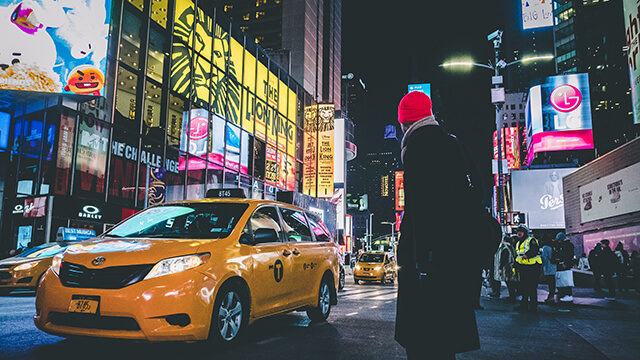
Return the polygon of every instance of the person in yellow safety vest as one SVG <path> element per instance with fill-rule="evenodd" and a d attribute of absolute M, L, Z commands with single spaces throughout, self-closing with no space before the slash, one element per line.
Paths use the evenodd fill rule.
<path fill-rule="evenodd" d="M 539 245 L 537 240 L 533 236 L 529 236 L 529 230 L 525 225 L 520 225 L 516 230 L 517 237 L 516 248 L 516 262 L 515 266 L 520 276 L 520 282 L 518 289 L 522 297 L 521 304 L 514 310 L 521 311 L 537 312 L 537 282 L 540 274 L 542 261 L 539 252 Z"/>

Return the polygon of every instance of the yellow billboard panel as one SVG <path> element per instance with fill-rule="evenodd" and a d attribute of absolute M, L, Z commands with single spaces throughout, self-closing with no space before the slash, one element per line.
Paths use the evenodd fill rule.
<path fill-rule="evenodd" d="M 194 82 L 192 100 L 196 106 L 203 108 L 208 108 L 209 102 L 209 94 L 211 74 L 211 65 L 204 57 L 196 55 L 195 67 L 194 69 L 193 84 Z"/>
<path fill-rule="evenodd" d="M 279 97 L 278 102 L 278 109 L 281 114 L 288 117 L 287 98 L 288 92 L 288 88 L 286 84 L 282 81 L 280 79 L 278 82 L 279 85 L 278 90 Z"/>
<path fill-rule="evenodd" d="M 311 134 L 305 131 L 304 134 L 304 158 L 303 181 L 303 194 L 315 197 L 316 195 L 316 183 L 317 173 L 315 168 L 317 160 L 317 143 L 315 137 Z"/>
<path fill-rule="evenodd" d="M 291 156 L 295 157 L 296 153 L 296 133 L 297 129 L 294 122 L 290 121 L 287 121 L 287 131 L 286 135 L 287 139 L 287 153 Z"/>
<path fill-rule="evenodd" d="M 278 150 L 286 154 L 287 144 L 287 130 L 288 122 L 286 118 L 279 113 L 277 113 L 276 120 L 277 136 L 278 146 Z"/>
<path fill-rule="evenodd" d="M 269 80 L 267 85 L 264 90 L 266 92 L 268 100 L 268 104 L 278 110 L 279 94 L 279 90 L 278 86 L 279 81 L 277 77 L 273 72 L 269 72 Z"/>
<path fill-rule="evenodd" d="M 229 34 L 223 30 L 221 26 L 215 23 L 214 42 L 214 51 L 213 62 L 220 70 L 226 71 L 226 62 L 228 58 L 229 54 Z"/>
<path fill-rule="evenodd" d="M 277 121 L 276 119 L 277 115 L 277 111 L 273 108 L 267 105 L 266 128 L 266 133 L 267 143 L 272 146 L 276 147 L 277 131 Z"/>
<path fill-rule="evenodd" d="M 242 109 L 241 114 L 242 124 L 242 128 L 247 131 L 251 134 L 253 134 L 254 126 L 254 122 L 253 107 L 255 103 L 255 97 L 249 93 L 246 89 L 242 89 L 243 96 L 242 97 Z"/>
<path fill-rule="evenodd" d="M 245 51 L 244 64 L 244 77 L 243 86 L 255 94 L 256 92 L 256 59 L 254 55 L 252 55 L 249 51 Z"/>
<path fill-rule="evenodd" d="M 244 49 L 242 44 L 232 37 L 230 37 L 230 51 L 229 74 L 231 78 L 241 84 L 243 80 L 243 59 Z"/>
<path fill-rule="evenodd" d="M 255 100 L 254 123 L 254 132 L 256 137 L 264 141 L 265 141 L 266 137 L 266 125 L 267 111 L 267 107 L 265 102 L 261 100 L 256 98 Z"/>
<path fill-rule="evenodd" d="M 318 135 L 318 166 L 317 170 L 318 174 L 318 197 L 332 197 L 334 193 L 334 122 L 335 109 L 333 104 L 319 104 L 317 113 Z"/>
<path fill-rule="evenodd" d="M 196 25 L 195 34 L 196 32 L 194 47 L 195 52 L 199 53 L 203 56 L 209 61 L 211 61 L 212 48 L 213 44 L 213 22 L 212 18 L 204 13 L 205 12 L 198 7 L 197 14 Z"/>
<path fill-rule="evenodd" d="M 297 122 L 297 96 L 295 92 L 289 89 L 288 90 L 288 110 L 287 117 L 295 123 Z"/>
<path fill-rule="evenodd" d="M 191 80 L 191 68 L 192 50 L 180 43 L 174 43 L 173 46 L 170 74 L 170 89 L 185 97 L 188 97 Z"/>
<path fill-rule="evenodd" d="M 256 94 L 261 100 L 267 101 L 268 97 L 267 95 L 268 93 L 267 88 L 268 90 L 268 75 L 269 73 L 267 67 L 259 61 L 257 63 L 257 73 Z"/>
<path fill-rule="evenodd" d="M 185 43 L 189 43 L 189 40 L 192 34 L 193 24 L 194 24 L 195 14 L 194 10 L 195 6 L 191 0 L 176 0 L 175 10 L 174 25 L 174 39 L 181 41 Z"/>

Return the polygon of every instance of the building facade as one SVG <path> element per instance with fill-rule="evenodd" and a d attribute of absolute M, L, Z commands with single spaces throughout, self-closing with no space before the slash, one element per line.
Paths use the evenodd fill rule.
<path fill-rule="evenodd" d="M 317 102 L 333 102 L 339 111 L 341 102 L 341 52 L 342 0 L 216 0 L 215 3 L 248 34 L 254 37 L 259 44 L 268 50 L 306 91 L 313 95 Z"/>
<path fill-rule="evenodd" d="M 108 28 L 104 88 L 97 96 L 61 91 L 46 94 L 0 88 L 1 109 L 0 124 L 7 140 L 0 152 L 0 177 L 2 181 L 1 248 L 3 255 L 7 250 L 54 241 L 58 227 L 91 228 L 98 234 L 139 210 L 148 206 L 168 201 L 203 198 L 208 189 L 226 187 L 243 188 L 248 197 L 275 199 L 278 191 L 298 191 L 302 190 L 304 122 L 304 108 L 315 104 L 315 99 L 260 47 L 208 1 L 175 0 L 106 2 Z"/>

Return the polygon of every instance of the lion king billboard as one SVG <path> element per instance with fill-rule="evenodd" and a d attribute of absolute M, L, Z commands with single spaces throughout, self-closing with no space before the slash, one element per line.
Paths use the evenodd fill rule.
<path fill-rule="evenodd" d="M 99 96 L 103 95 L 106 69 L 109 24 L 111 12 L 111 0 L 0 0 L 0 85 L 0 89 Z"/>

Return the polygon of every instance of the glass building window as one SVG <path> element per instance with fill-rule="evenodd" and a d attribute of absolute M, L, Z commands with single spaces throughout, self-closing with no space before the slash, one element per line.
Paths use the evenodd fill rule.
<path fill-rule="evenodd" d="M 98 199 L 102 198 L 105 190 L 105 184 L 106 162 L 109 149 L 109 125 L 105 123 L 86 116 L 81 116 L 79 121 L 78 140 L 76 155 L 76 167 L 74 193 L 76 195 Z"/>
<path fill-rule="evenodd" d="M 254 142 L 254 176 L 259 179 L 263 180 L 265 179 L 266 153 L 266 144 L 262 141 L 256 139 Z"/>
<path fill-rule="evenodd" d="M 208 164 L 206 180 L 206 190 L 213 189 L 218 189 L 223 187 L 223 168 L 210 162 Z"/>
<path fill-rule="evenodd" d="M 121 39 L 120 44 L 120 55 L 119 60 L 137 70 L 139 70 L 139 57 L 141 38 L 140 39 L 141 27 L 141 20 L 130 12 L 125 10 L 123 14 Z"/>
<path fill-rule="evenodd" d="M 168 53 L 168 49 L 166 45 L 165 37 L 160 33 L 152 28 L 151 27 L 149 37 L 149 47 L 147 69 L 147 76 L 159 83 L 163 83 L 164 66 L 166 53 Z M 151 0 L 155 2 L 156 0 Z"/>
<path fill-rule="evenodd" d="M 187 166 L 187 197 L 186 199 L 190 200 L 203 199 L 205 196 L 205 180 L 206 168 L 207 162 L 203 159 L 193 156 L 189 155 L 188 158 L 189 158 Z"/>
<path fill-rule="evenodd" d="M 171 148 L 167 148 L 167 161 L 173 164 L 177 164 L 174 171 L 169 171 L 165 174 L 166 184 L 166 198 L 167 202 L 174 201 L 184 200 L 184 178 L 186 166 L 186 154 Z"/>
<path fill-rule="evenodd" d="M 161 87 L 151 82 L 147 82 L 145 90 L 143 118 L 143 126 L 142 135 L 147 136 L 160 141 L 164 141 L 164 120 L 161 116 L 161 100 L 162 94 Z"/>
<path fill-rule="evenodd" d="M 144 9 L 144 0 L 127 0 L 127 1 L 141 11 L 145 10 Z"/>
<path fill-rule="evenodd" d="M 112 144 L 111 145 L 111 159 L 109 175 L 109 196 L 108 201 L 114 201 L 129 206 L 135 206 L 135 200 L 137 160 L 139 155 L 138 148 L 138 138 L 137 134 L 124 131 L 114 127 Z"/>
<path fill-rule="evenodd" d="M 164 28 L 166 28 L 167 18 L 168 0 L 151 0 L 151 19 L 157 23 Z"/>
<path fill-rule="evenodd" d="M 188 109 L 188 103 L 180 97 L 170 93 L 169 105 L 167 129 L 167 144 L 173 146 L 180 147 L 182 128 L 183 115 Z"/>
<path fill-rule="evenodd" d="M 139 125 L 135 123 L 137 110 L 136 97 L 137 86 L 138 80 L 138 76 L 121 66 L 118 68 L 118 83 L 116 89 L 116 112 L 114 118 L 114 124 L 134 129 L 135 130 L 139 130 Z"/>

